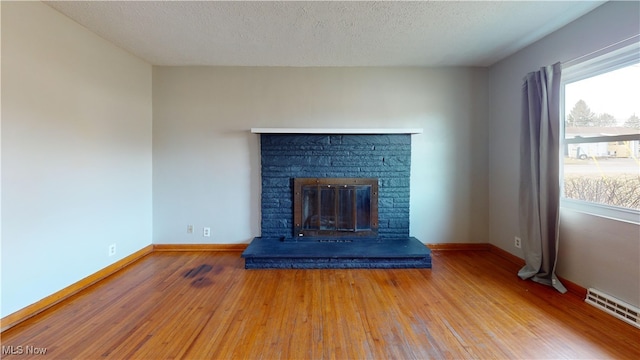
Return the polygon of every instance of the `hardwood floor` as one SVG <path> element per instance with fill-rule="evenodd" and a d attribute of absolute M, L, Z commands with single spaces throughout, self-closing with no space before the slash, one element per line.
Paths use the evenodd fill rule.
<path fill-rule="evenodd" d="M 381 358 L 416 359 L 439 358 L 590 358 L 640 359 L 640 330 L 599 311 L 571 294 L 562 295 L 549 288 L 516 278 L 517 266 L 487 251 L 433 251 L 433 269 L 363 270 L 244 270 L 240 252 L 156 252 L 64 302 L 2 333 L 3 359 L 49 358 L 78 359 L 177 359 L 307 359 L 330 358 L 342 359 Z M 46 356 L 26 353 L 35 348 L 46 349 Z"/>

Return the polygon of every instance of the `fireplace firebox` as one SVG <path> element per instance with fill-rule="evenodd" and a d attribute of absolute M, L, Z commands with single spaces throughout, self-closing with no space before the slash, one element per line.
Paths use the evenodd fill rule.
<path fill-rule="evenodd" d="M 372 178 L 295 178 L 293 194 L 294 206 L 294 237 L 298 239 L 302 237 L 360 237 L 364 236 L 371 237 L 377 236 L 378 228 L 378 179 Z"/>

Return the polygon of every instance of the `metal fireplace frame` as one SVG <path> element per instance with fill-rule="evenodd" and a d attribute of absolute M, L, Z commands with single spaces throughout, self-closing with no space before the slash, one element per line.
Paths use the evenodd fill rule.
<path fill-rule="evenodd" d="M 293 234 L 294 238 L 309 237 L 342 237 L 377 237 L 378 233 L 378 178 L 294 178 L 293 200 L 294 212 Z M 303 227 L 303 189 L 306 187 L 317 187 L 317 194 L 321 194 L 321 190 L 332 189 L 337 193 L 341 189 L 347 188 L 353 190 L 353 199 L 351 209 L 352 213 L 351 218 L 354 223 L 353 229 L 332 229 L 321 229 L 320 223 L 322 216 L 318 210 L 318 229 L 310 229 Z M 369 224 L 369 228 L 358 229 L 356 223 L 358 218 L 356 201 L 357 191 L 358 187 L 370 187 Z M 334 215 L 337 219 L 339 211 L 338 206 L 340 197 L 335 194 L 333 203 L 334 209 Z M 319 198 L 317 201 L 319 209 L 321 207 Z"/>

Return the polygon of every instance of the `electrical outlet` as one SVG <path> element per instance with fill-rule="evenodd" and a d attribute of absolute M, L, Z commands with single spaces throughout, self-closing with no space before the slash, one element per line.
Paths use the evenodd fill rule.
<path fill-rule="evenodd" d="M 116 243 L 112 244 L 108 247 L 108 255 L 111 256 L 115 255 L 116 253 Z"/>
<path fill-rule="evenodd" d="M 194 230 L 194 226 L 192 225 L 187 225 L 187 232 L 188 234 L 192 234 Z"/>
<path fill-rule="evenodd" d="M 209 227 L 205 227 L 203 230 L 203 236 L 206 237 L 210 237 L 210 229 Z"/>
<path fill-rule="evenodd" d="M 514 242 L 515 247 L 517 248 L 521 248 L 521 238 L 517 237 L 515 237 Z"/>

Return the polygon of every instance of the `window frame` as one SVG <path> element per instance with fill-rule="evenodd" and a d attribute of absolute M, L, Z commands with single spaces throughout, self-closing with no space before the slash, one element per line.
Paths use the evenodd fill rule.
<path fill-rule="evenodd" d="M 567 63 L 563 64 L 560 93 L 560 148 L 564 148 L 565 145 L 579 143 L 588 143 L 638 140 L 638 135 L 617 135 L 566 139 L 565 132 L 566 117 L 565 106 L 565 89 L 566 85 L 616 70 L 621 68 L 640 63 L 640 34 L 601 50 Z M 609 205 L 587 201 L 568 198 L 564 196 L 564 151 L 559 151 L 559 167 L 561 195 L 560 200 L 560 207 L 580 212 L 629 223 L 640 224 L 640 210 Z"/>

